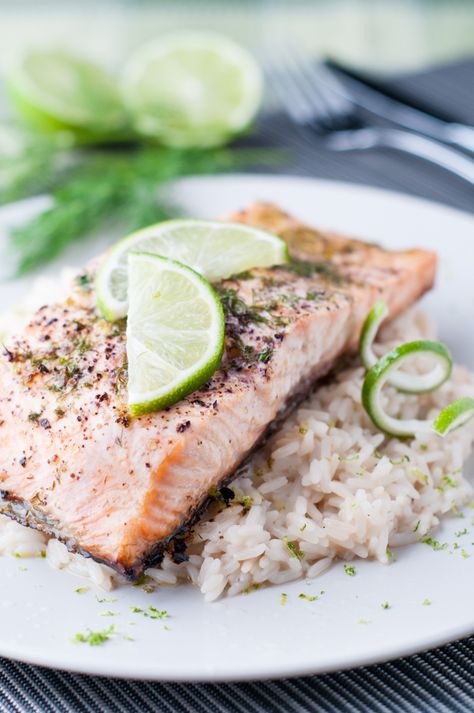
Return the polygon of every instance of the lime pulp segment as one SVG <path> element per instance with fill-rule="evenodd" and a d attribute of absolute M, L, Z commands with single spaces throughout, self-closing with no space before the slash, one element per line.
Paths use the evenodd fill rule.
<path fill-rule="evenodd" d="M 80 130 L 111 134 L 123 128 L 126 122 L 120 95 L 112 78 L 99 66 L 62 50 L 47 50 L 49 51 L 35 50 L 27 52 L 9 74 L 7 84 L 13 100 L 19 112 L 27 122 L 44 129 L 54 130 L 63 129 Z"/>
<path fill-rule="evenodd" d="M 128 401 L 130 413 L 135 416 L 165 408 L 175 403 L 197 389 L 208 380 L 219 366 L 224 346 L 224 313 L 219 299 L 212 286 L 193 270 L 177 262 L 156 255 L 145 253 L 129 253 L 130 300 L 127 324 L 128 392 Z"/>
<path fill-rule="evenodd" d="M 252 56 L 242 47 L 226 37 L 211 33 L 193 32 L 181 32 L 167 35 L 152 42 L 140 49 L 130 61 L 125 70 L 122 84 L 125 101 L 134 118 L 135 128 L 141 133 L 152 136 L 167 144 L 177 146 L 210 146 L 222 144 L 231 136 L 244 130 L 253 120 L 260 104 L 262 93 L 262 82 L 261 71 Z"/>

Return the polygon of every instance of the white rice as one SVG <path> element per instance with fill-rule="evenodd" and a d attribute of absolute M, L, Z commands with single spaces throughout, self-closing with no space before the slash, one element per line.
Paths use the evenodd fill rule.
<path fill-rule="evenodd" d="M 330 385 L 323 386 L 297 409 L 231 485 L 237 498 L 227 507 L 222 503 L 213 504 L 189 537 L 188 561 L 178 565 L 166 557 L 161 567 L 148 570 L 147 575 L 158 584 L 169 585 L 191 580 L 210 602 L 223 594 L 233 595 L 266 584 L 281 584 L 301 577 L 314 578 L 329 568 L 334 559 L 370 558 L 387 563 L 391 548 L 416 542 L 438 525 L 442 515 L 455 511 L 472 498 L 472 488 L 461 472 L 474 444 L 474 420 L 442 441 L 437 435 L 420 435 L 408 442 L 385 438 L 371 423 L 360 403 L 363 369 L 357 365 L 341 373 Z M 50 566 L 87 578 L 106 590 L 123 582 L 110 568 L 69 552 L 64 545 L 0 516 L 0 555 L 44 556 Z M 386 409 L 393 415 L 424 418 L 432 416 L 454 399 L 474 395 L 474 375 L 458 365 L 450 382 L 432 394 L 417 396 L 404 395 L 387 386 L 385 390 Z M 403 341 L 435 336 L 433 326 L 424 313 L 413 309 L 384 330 L 378 349 L 382 352 Z M 0 322 L 4 334 L 18 328 L 18 314 L 24 317 L 51 292 L 51 285 L 42 280 L 42 289 L 32 291 L 27 306 L 5 316 Z"/>

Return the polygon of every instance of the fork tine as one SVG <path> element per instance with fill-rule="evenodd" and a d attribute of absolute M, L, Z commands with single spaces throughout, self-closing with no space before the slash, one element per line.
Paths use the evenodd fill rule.
<path fill-rule="evenodd" d="M 306 83 L 306 93 L 311 92 L 317 96 L 324 112 L 327 128 L 331 130 L 346 127 L 353 114 L 353 109 L 348 99 L 343 95 L 342 88 L 338 91 L 339 87 L 332 82 L 328 72 L 320 71 L 323 65 L 300 60 L 298 65 L 299 73 L 302 82 Z"/>
<path fill-rule="evenodd" d="M 311 99 L 302 91 L 295 80 L 295 74 L 288 66 L 285 61 L 280 67 L 271 73 L 270 77 L 272 85 L 279 98 L 289 115 L 297 122 L 303 124 L 308 123 L 312 120 L 314 113 L 314 108 Z"/>
<path fill-rule="evenodd" d="M 287 49 L 285 53 L 286 59 L 286 71 L 288 79 L 293 85 L 295 91 L 300 99 L 304 103 L 307 110 L 305 116 L 306 122 L 315 125 L 325 126 L 331 123 L 331 115 L 327 108 L 325 103 L 319 92 L 312 85 L 307 79 L 302 71 L 302 65 L 298 60 L 294 54 Z"/>
<path fill-rule="evenodd" d="M 353 107 L 342 84 L 334 74 L 321 62 L 310 65 L 313 74 L 315 82 L 326 88 L 328 101 L 341 113 L 352 113 Z"/>

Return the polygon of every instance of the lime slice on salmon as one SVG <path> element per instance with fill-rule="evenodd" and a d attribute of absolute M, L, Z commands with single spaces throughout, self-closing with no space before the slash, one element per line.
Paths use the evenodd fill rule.
<path fill-rule="evenodd" d="M 267 267 L 288 262 L 288 251 L 286 242 L 274 235 L 245 224 L 194 219 L 183 219 L 162 222 L 135 232 L 118 242 L 108 253 L 97 273 L 96 284 L 97 303 L 103 316 L 111 321 L 125 317 L 127 313 L 127 295 L 128 255 L 130 251 L 151 253 L 174 259 L 192 268 L 212 283 L 254 267 Z"/>
<path fill-rule="evenodd" d="M 262 76 L 259 67 L 253 58 L 244 48 L 227 38 L 216 34 L 196 32 L 182 32 L 164 36 L 141 48 L 131 59 L 125 69 L 122 84 L 125 101 L 134 119 L 135 128 L 142 134 L 153 137 L 168 145 L 183 147 L 206 147 L 220 145 L 249 126 L 257 113 L 262 97 Z"/>
<path fill-rule="evenodd" d="M 211 377 L 219 365 L 224 347 L 224 315 L 221 303 L 212 286 L 193 270 L 177 262 L 150 253 L 130 253 L 128 257 L 129 267 L 129 305 L 127 325 L 128 389 L 128 401 L 130 413 L 135 416 L 167 407 L 196 390 Z"/>
<path fill-rule="evenodd" d="M 38 129 L 50 132 L 62 130 L 68 130 L 74 133 L 79 140 L 88 141 L 110 138 L 123 131 L 126 124 L 126 116 L 120 95 L 112 78 L 99 66 L 62 50 L 33 50 L 24 55 L 17 65 L 13 67 L 7 79 L 8 90 L 19 113 L 26 122 Z"/>

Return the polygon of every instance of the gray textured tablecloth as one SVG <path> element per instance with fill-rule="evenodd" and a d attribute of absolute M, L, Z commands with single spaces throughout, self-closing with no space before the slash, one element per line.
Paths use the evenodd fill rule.
<path fill-rule="evenodd" d="M 61 711 L 124 711 L 185 711 L 190 713 L 259 712 L 304 712 L 375 711 L 379 712 L 474 711 L 474 638 L 436 650 L 387 664 L 324 676 L 244 684 L 165 684 L 110 680 L 49 670 L 0 659 L 0 712 Z M 284 172 L 380 186 L 439 201 L 467 211 L 474 211 L 474 190 L 460 180 L 423 162 L 387 150 L 348 154 L 330 153 L 314 145 L 308 136 L 294 130 L 283 116 L 263 117 L 255 142 L 289 147 L 292 162 L 284 168 Z M 444 107 L 451 108 L 459 120 L 474 124 L 474 61 L 393 80 L 412 92 Z"/>

